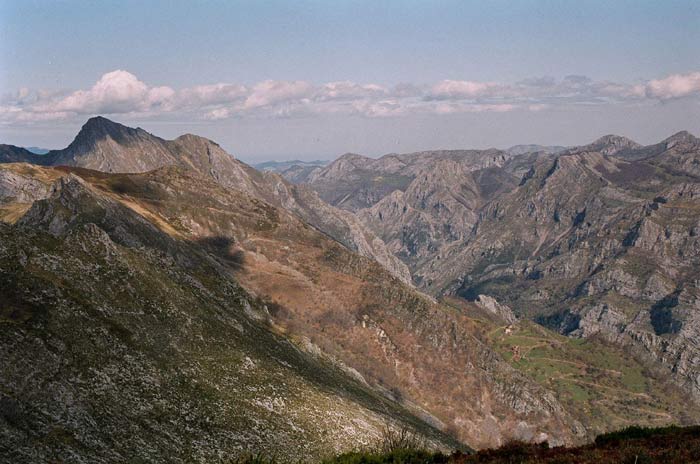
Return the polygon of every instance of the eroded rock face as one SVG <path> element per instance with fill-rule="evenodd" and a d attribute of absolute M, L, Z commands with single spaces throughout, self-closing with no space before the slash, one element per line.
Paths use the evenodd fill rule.
<path fill-rule="evenodd" d="M 421 276 L 415 274 L 415 270 L 440 264 L 433 261 L 450 247 L 463 242 L 469 235 L 478 218 L 477 210 L 493 196 L 515 184 L 515 177 L 510 173 L 499 169 L 513 156 L 498 150 L 470 151 L 454 150 L 387 155 L 377 160 L 353 154 L 347 154 L 327 166 L 317 170 L 304 182 L 318 192 L 322 199 L 335 206 L 354 212 L 368 228 L 383 240 L 391 251 L 410 267 L 417 283 L 423 284 Z"/>
<path fill-rule="evenodd" d="M 507 306 L 501 304 L 495 299 L 486 295 L 478 295 L 474 302 L 480 307 L 485 309 L 499 318 L 503 321 L 509 324 L 517 323 L 518 319 L 513 312 L 512 309 Z"/>
<path fill-rule="evenodd" d="M 522 317 L 529 317 L 569 335 L 579 337 L 600 336 L 629 349 L 666 370 L 670 376 L 700 398 L 696 383 L 700 365 L 695 364 L 698 332 L 697 313 L 700 219 L 700 140 L 684 131 L 646 148 L 624 137 L 607 135 L 586 146 L 547 151 L 514 150 L 502 156 L 487 152 L 447 156 L 388 155 L 376 161 L 356 155 L 343 157 L 306 181 L 330 202 L 354 211 L 409 267 L 416 286 L 436 296 L 455 294 L 471 300 L 493 298 Z M 387 189 L 397 173 L 409 178 L 391 191 Z"/>
<path fill-rule="evenodd" d="M 44 198 L 49 195 L 49 188 L 46 183 L 35 179 L 28 175 L 12 170 L 0 170 L 0 203 L 9 203 L 13 202 L 22 203 L 31 203 L 36 200 Z"/>

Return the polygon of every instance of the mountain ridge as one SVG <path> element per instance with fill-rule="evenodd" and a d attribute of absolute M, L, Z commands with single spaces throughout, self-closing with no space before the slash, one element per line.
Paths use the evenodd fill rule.
<path fill-rule="evenodd" d="M 403 280 L 410 283 L 410 275 L 406 266 L 393 256 L 377 238 L 352 216 L 321 201 L 313 191 L 303 186 L 292 185 L 276 173 L 261 173 L 230 155 L 213 141 L 189 133 L 172 140 L 164 140 L 141 129 L 134 129 L 101 117 L 93 117 L 86 122 L 72 143 L 64 150 L 55 150 L 46 155 L 31 155 L 25 150 L 10 146 L 0 146 L 0 162 L 26 162 L 47 166 L 67 165 L 118 173 L 145 172 L 165 166 L 176 165 L 195 170 L 213 179 L 224 186 L 243 190 L 257 197 L 293 210 L 306 221 L 352 249 L 378 260 Z"/>
<path fill-rule="evenodd" d="M 293 185 L 275 173 L 261 173 L 231 157 L 213 142 L 192 135 L 180 137 L 172 144 L 134 129 L 135 147 L 120 145 L 108 134 L 110 154 L 139 156 L 139 150 L 153 142 L 177 162 L 139 173 L 106 172 L 79 166 L 41 166 L 19 163 L 0 164 L 0 220 L 12 251 L 4 262 L 8 279 L 16 270 L 13 264 L 34 241 L 41 251 L 32 261 L 50 269 L 50 249 L 63 249 L 55 258 L 68 275 L 76 245 L 103 247 L 111 241 L 132 260 L 142 254 L 154 262 L 137 264 L 164 282 L 173 282 L 160 268 L 183 277 L 193 292 L 218 292 L 206 275 L 219 275 L 246 291 L 248 304 L 229 308 L 336 367 L 392 403 L 391 417 L 414 417 L 430 425 L 423 430 L 445 446 L 450 435 L 475 447 L 494 446 L 513 438 L 562 444 L 579 442 L 609 429 L 639 423 L 659 426 L 673 422 L 692 423 L 697 404 L 691 397 L 695 351 L 683 345 L 694 338 L 692 307 L 696 292 L 684 269 L 665 266 L 687 282 L 687 288 L 669 287 L 669 274 L 646 275 L 637 290 L 624 263 L 617 263 L 619 246 L 643 248 L 652 257 L 659 237 L 671 233 L 671 243 L 688 251 L 693 209 L 675 218 L 687 231 L 658 229 L 655 224 L 696 197 L 692 183 L 656 161 L 624 160 L 595 150 L 551 155 L 540 152 L 512 156 L 497 150 L 435 151 L 383 157 L 375 172 L 361 165 L 361 175 L 371 176 L 361 189 L 343 192 L 342 210 L 327 204 L 308 187 Z M 620 297 L 654 302 L 649 311 L 636 314 L 631 325 Z M 693 143 L 683 137 L 662 156 L 691 160 Z M 412 268 L 414 284 L 434 298 L 418 292 L 389 265 L 401 258 L 404 269 Z M 70 286 L 72 304 L 91 297 L 86 288 Z M 594 240 L 595 224 L 609 224 L 625 233 L 601 231 L 602 241 Z M 210 271 L 193 275 L 188 270 L 202 258 Z M 27 296 L 19 292 L 12 314 L 21 315 Z M 673 365 L 659 364 L 658 353 L 668 353 L 679 361 Z M 81 269 L 103 265 L 80 253 Z M 31 280 L 45 278 L 31 266 L 20 274 Z M 661 175 L 675 190 L 666 190 L 651 182 Z M 102 161 L 106 150 L 73 162 Z M 44 285 L 62 292 L 66 285 L 53 278 Z M 596 268 L 600 258 L 616 265 L 603 272 Z M 343 243 L 343 230 L 351 230 L 352 243 Z M 21 238 L 31 228 L 44 232 Z M 174 305 L 164 296 L 163 307 Z M 555 335 L 543 325 L 568 336 Z M 562 312 L 561 300 L 571 312 Z M 140 324 L 128 330 L 144 331 Z"/>
<path fill-rule="evenodd" d="M 498 158 L 486 151 L 480 159 L 496 161 L 491 164 L 467 163 L 448 165 L 437 155 L 424 165 L 411 155 L 396 155 L 396 159 L 413 160 L 414 165 L 402 166 L 400 171 L 413 173 L 401 185 L 370 181 L 357 190 L 358 179 L 375 179 L 385 172 L 371 164 L 365 171 L 346 172 L 336 181 L 321 172 L 306 182 L 329 202 L 354 212 L 409 266 L 416 286 L 437 297 L 457 294 L 472 300 L 482 293 L 515 309 L 517 314 L 533 318 L 564 333 L 579 337 L 603 336 L 666 368 L 674 380 L 698 397 L 700 389 L 694 379 L 700 371 L 695 345 L 686 341 L 698 336 L 699 325 L 695 320 L 700 302 L 690 269 L 698 265 L 693 222 L 698 202 L 694 193 L 700 180 L 700 140 L 683 130 L 654 145 L 642 146 L 622 136 L 606 135 L 582 147 L 572 147 L 553 155 L 541 152 Z M 624 262 L 642 259 L 633 247 L 642 245 L 649 251 L 643 266 L 632 272 L 604 271 L 605 267 L 632 266 Z M 682 327 L 681 331 L 660 336 L 654 326 L 662 313 L 668 327 Z M 666 244 L 679 257 L 673 258 L 661 245 L 664 236 L 676 238 Z M 607 281 L 601 290 L 585 290 L 591 281 Z M 653 275 L 645 270 L 655 265 L 661 270 Z M 596 307 L 595 297 L 604 299 L 604 307 Z M 676 291 L 685 295 L 677 305 Z M 668 360 L 668 351 L 677 357 L 677 361 Z M 638 234 L 647 234 L 644 245 Z M 633 250 L 635 257 L 623 258 Z"/>
<path fill-rule="evenodd" d="M 126 198 L 100 190 L 99 182 L 109 181 L 110 175 L 78 168 L 44 168 L 59 176 L 51 185 L 14 224 L 0 223 L 0 280 L 3 284 L 0 347 L 4 362 L 0 372 L 0 438 L 3 455 L 17 462 L 58 459 L 80 462 L 104 462 L 135 459 L 184 461 L 232 458 L 262 448 L 290 459 L 318 457 L 378 439 L 386 426 L 411 428 L 439 448 L 456 446 L 455 442 L 406 410 L 368 388 L 342 366 L 270 330 L 266 305 L 235 282 L 227 268 L 199 245 L 167 232 L 166 223 Z M 139 187 L 123 178 L 116 178 L 115 191 Z M 154 188 L 143 193 L 150 199 L 165 193 Z M 166 166 L 155 177 L 177 174 Z"/>

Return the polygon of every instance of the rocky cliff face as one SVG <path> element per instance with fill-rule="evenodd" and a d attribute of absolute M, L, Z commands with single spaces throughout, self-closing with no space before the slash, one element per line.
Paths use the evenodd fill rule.
<path fill-rule="evenodd" d="M 696 351 L 700 327 L 697 322 L 698 216 L 697 188 L 700 183 L 700 140 L 683 131 L 655 145 L 643 147 L 624 137 L 608 135 L 590 144 L 554 153 L 506 154 L 461 152 L 459 161 L 435 154 L 427 161 L 413 155 L 389 155 L 376 161 L 354 156 L 330 165 L 307 181 L 329 202 L 353 210 L 409 267 L 415 284 L 436 296 L 457 294 L 471 301 L 484 294 L 512 308 L 518 316 L 532 318 L 573 337 L 601 337 L 622 346 L 661 369 L 699 399 L 700 360 Z M 405 175 L 409 179 L 392 187 L 379 179 L 386 173 Z M 348 190 L 359 179 L 372 179 L 379 187 Z M 331 192 L 343 192 L 342 197 L 332 196 Z"/>
<path fill-rule="evenodd" d="M 693 182 L 692 170 L 679 171 L 677 165 L 690 166 L 700 157 L 700 144 L 684 136 L 679 144 L 664 142 L 665 150 L 649 158 L 627 162 L 595 152 L 578 150 L 537 167 L 523 185 L 484 210 L 472 236 L 465 246 L 448 258 L 447 268 L 466 262 L 459 274 L 468 278 L 434 272 L 430 276 L 468 299 L 480 293 L 488 293 L 528 316 L 570 335 L 583 337 L 600 336 L 623 345 L 665 369 L 677 382 L 697 397 L 700 393 L 697 382 L 700 369 L 696 340 L 699 334 L 697 290 L 698 246 L 696 231 L 700 210 L 697 192 L 700 184 Z M 462 282 L 452 288 L 448 282 Z"/>
<path fill-rule="evenodd" d="M 8 169 L 4 169 L 0 170 L 0 202 L 3 204 L 15 203 L 30 204 L 36 200 L 45 198 L 49 193 L 50 189 L 46 182 L 51 180 L 51 178 L 42 178 L 43 171 L 23 164 L 17 164 Z"/>
<path fill-rule="evenodd" d="M 444 151 L 424 152 L 401 155 L 388 155 L 376 160 L 352 154 L 347 154 L 308 177 L 307 184 L 318 192 L 322 199 L 336 206 L 352 211 L 376 234 L 386 243 L 389 249 L 413 270 L 426 266 L 435 257 L 440 255 L 440 249 L 451 244 L 463 242 L 476 221 L 478 209 L 493 196 L 515 185 L 514 175 L 499 168 L 504 166 L 511 155 L 497 150 L 480 151 Z M 421 283 L 420 276 L 414 276 L 415 282 Z"/>

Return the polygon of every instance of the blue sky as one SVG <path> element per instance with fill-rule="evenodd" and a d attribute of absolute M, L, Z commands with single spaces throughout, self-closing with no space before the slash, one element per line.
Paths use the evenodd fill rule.
<path fill-rule="evenodd" d="M 87 117 L 98 113 L 170 138 L 188 131 L 211 137 L 246 160 L 333 157 L 350 150 L 370 154 L 436 148 L 506 146 L 517 143 L 581 144 L 607 132 L 621 133 L 647 144 L 682 129 L 700 132 L 700 1 L 420 1 L 388 2 L 329 1 L 319 2 L 37 1 L 0 1 L 0 143 L 64 147 Z"/>

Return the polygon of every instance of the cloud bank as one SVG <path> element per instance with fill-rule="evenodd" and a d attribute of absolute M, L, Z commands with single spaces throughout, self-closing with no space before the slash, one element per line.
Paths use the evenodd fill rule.
<path fill-rule="evenodd" d="M 443 80 L 432 85 L 402 84 L 391 87 L 345 81 L 327 83 L 319 85 L 304 81 L 267 80 L 250 85 L 235 83 L 220 83 L 177 89 L 167 86 L 151 86 L 126 70 L 116 70 L 104 74 L 89 88 L 67 92 L 21 89 L 0 98 L 0 122 L 5 124 L 78 118 L 96 114 L 126 114 L 146 118 L 156 118 L 168 115 L 203 120 L 219 120 L 233 118 L 277 118 L 310 117 L 339 114 L 371 118 L 398 117 L 414 114 L 434 114 L 439 115 L 480 112 L 539 111 L 558 106 L 589 105 L 653 104 L 675 99 L 688 98 L 700 99 L 700 72 L 670 75 L 666 77 L 632 84 L 593 80 L 585 76 L 572 75 L 559 79 L 548 77 L 529 78 L 515 83 L 486 82 L 467 80 Z"/>

